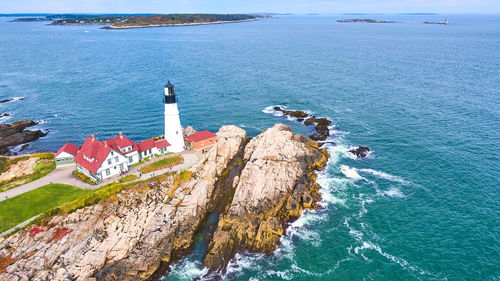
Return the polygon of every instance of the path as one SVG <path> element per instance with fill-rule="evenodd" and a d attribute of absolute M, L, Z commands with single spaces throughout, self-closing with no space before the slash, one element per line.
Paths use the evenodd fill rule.
<path fill-rule="evenodd" d="M 187 150 L 180 153 L 165 155 L 151 159 L 147 162 L 132 168 L 125 174 L 111 178 L 98 185 L 93 185 L 85 183 L 72 175 L 72 171 L 76 168 L 72 165 L 57 167 L 54 171 L 39 179 L 6 191 L 0 193 L 0 201 L 8 199 L 51 183 L 58 183 L 65 184 L 85 189 L 95 189 L 116 181 L 128 175 L 133 174 L 139 177 L 139 170 L 143 167 L 159 160 L 181 154 L 185 161 L 182 164 L 175 166 L 170 169 L 165 169 L 146 174 L 142 174 L 139 180 L 143 180 L 168 172 L 172 172 L 187 169 L 197 164 L 201 156 L 200 152 L 189 150 Z"/>

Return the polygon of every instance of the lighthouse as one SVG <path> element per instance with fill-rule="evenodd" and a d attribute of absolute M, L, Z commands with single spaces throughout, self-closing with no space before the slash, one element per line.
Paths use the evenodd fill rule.
<path fill-rule="evenodd" d="M 178 108 L 177 105 L 177 99 L 175 94 L 174 85 L 169 81 L 164 87 L 164 99 L 165 113 L 164 111 L 165 119 L 165 139 L 170 143 L 169 152 L 180 152 L 184 150 L 184 140 L 182 128 L 180 121 Z"/>

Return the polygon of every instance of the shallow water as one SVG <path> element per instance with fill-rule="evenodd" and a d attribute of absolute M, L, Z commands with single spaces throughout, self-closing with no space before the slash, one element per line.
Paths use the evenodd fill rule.
<path fill-rule="evenodd" d="M 120 131 L 137 141 L 162 133 L 163 126 L 162 87 L 168 79 L 176 85 L 182 124 L 215 131 L 224 123 L 242 126 L 252 136 L 277 122 L 289 123 L 297 133 L 307 134 L 310 129 L 272 113 L 267 107 L 278 104 L 332 118 L 335 146 L 328 147 L 332 156 L 327 170 L 321 176 L 324 210 L 308 213 L 292 224 L 278 251 L 270 256 L 243 254 L 231 262 L 226 278 L 240 280 L 500 280 L 499 151 L 496 147 L 500 139 L 500 59 L 500 16 L 471 15 L 421 16 L 380 16 L 376 19 L 397 20 L 395 24 L 336 23 L 336 19 L 350 16 L 291 16 L 246 23 L 184 27 L 119 30 L 102 30 L 95 26 L 47 26 L 42 23 L 10 23 L 0 17 L 0 98 L 27 97 L 23 100 L 0 104 L 0 113 L 9 112 L 12 117 L 0 119 L 1 123 L 25 118 L 44 121 L 38 127 L 49 131 L 48 135 L 32 144 L 28 151 L 54 151 L 68 141 L 80 145 L 90 133 L 102 139 L 115 135 Z M 194 257 L 181 260 L 167 280 L 188 280 L 204 271 Z M 350 146 L 368 145 L 375 151 L 365 160 L 356 159 L 347 153 Z M 424 20 L 440 21 L 447 17 L 451 25 L 423 25 Z"/>

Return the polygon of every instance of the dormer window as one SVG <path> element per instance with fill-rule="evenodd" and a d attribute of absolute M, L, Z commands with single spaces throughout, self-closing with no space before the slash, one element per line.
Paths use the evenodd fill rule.
<path fill-rule="evenodd" d="M 84 159 L 92 163 L 94 160 L 94 158 L 90 158 L 84 155 L 84 157 L 83 155 Z"/>

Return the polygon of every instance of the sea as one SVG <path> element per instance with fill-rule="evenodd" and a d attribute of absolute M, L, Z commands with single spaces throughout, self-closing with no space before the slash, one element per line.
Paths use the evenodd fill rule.
<path fill-rule="evenodd" d="M 305 213 L 290 225 L 276 252 L 270 255 L 239 253 L 220 277 L 228 280 L 500 280 L 500 15 L 447 15 L 439 14 L 375 15 L 285 15 L 244 23 L 117 30 L 104 30 L 97 26 L 51 26 L 44 22 L 9 22 L 13 17 L 0 17 L 0 99 L 15 99 L 0 105 L 0 113 L 11 114 L 0 119 L 1 124 L 24 119 L 39 121 L 36 127 L 49 133 L 19 153 L 55 151 L 68 141 L 80 146 L 91 133 L 99 139 L 111 138 L 120 132 L 137 141 L 161 134 L 163 130 L 163 87 L 169 80 L 175 85 L 182 125 L 215 132 L 223 125 L 232 124 L 243 127 L 251 137 L 276 123 L 289 124 L 296 133 L 310 134 L 313 129 L 272 110 L 277 105 L 332 119 L 332 143 L 325 146 L 331 154 L 327 169 L 319 174 L 323 209 Z M 206 246 L 203 237 L 197 237 L 193 253 L 173 264 L 162 280 L 180 280 L 207 279 L 201 260 Z M 342 18 L 370 18 L 396 21 L 392 23 L 339 23 Z M 356 158 L 347 151 L 359 145 L 369 146 L 373 152 L 365 159 Z M 443 22 L 447 18 L 449 25 L 422 24 L 426 21 Z"/>

